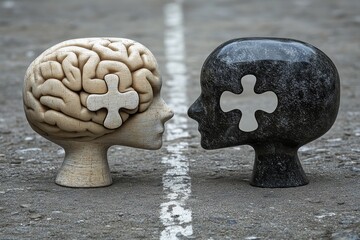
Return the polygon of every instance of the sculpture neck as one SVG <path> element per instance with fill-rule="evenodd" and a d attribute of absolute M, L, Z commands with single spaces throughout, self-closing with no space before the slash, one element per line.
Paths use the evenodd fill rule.
<path fill-rule="evenodd" d="M 107 153 L 108 147 L 105 146 L 100 144 L 84 142 L 71 142 L 71 144 L 64 146 L 65 152 L 65 159 L 67 158 L 71 158 L 78 162 L 90 164 L 96 164 L 100 162 L 104 159 L 106 160 L 107 158 Z"/>
<path fill-rule="evenodd" d="M 89 143 L 79 142 L 72 142 L 68 144 L 63 144 L 65 151 L 65 158 L 56 179 L 56 183 L 63 186 L 74 187 L 98 187 L 110 185 L 112 182 L 110 171 L 107 159 L 107 151 L 108 147 L 100 144 Z"/>
<path fill-rule="evenodd" d="M 305 185 L 309 182 L 308 181 L 302 167 L 297 154 L 298 147 L 290 147 L 280 143 L 267 143 L 253 146 L 255 150 L 255 159 L 251 184 L 255 186 L 264 187 L 291 187 Z"/>

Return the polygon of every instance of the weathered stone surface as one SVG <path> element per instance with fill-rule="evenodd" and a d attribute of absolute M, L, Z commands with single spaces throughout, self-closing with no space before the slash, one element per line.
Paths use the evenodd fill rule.
<path fill-rule="evenodd" d="M 190 117 L 198 121 L 201 135 L 201 145 L 206 149 L 214 149 L 247 144 L 255 148 L 256 156 L 251 185 L 263 187 L 288 187 L 304 185 L 308 182 L 297 155 L 298 148 L 307 143 L 319 137 L 329 130 L 336 118 L 339 106 L 340 96 L 340 85 L 337 70 L 332 61 L 320 50 L 306 43 L 288 39 L 268 38 L 245 38 L 231 40 L 221 45 L 212 52 L 206 60 L 202 68 L 201 75 L 202 93 L 188 111 Z M 256 79 L 254 90 L 257 95 L 269 91 L 276 94 L 278 101 L 275 111 L 270 113 L 259 110 L 254 113 L 259 126 L 255 130 L 248 132 L 242 131 L 239 127 L 239 123 L 242 117 L 242 112 L 237 109 L 227 112 L 221 111 L 220 100 L 221 96 L 226 90 L 238 94 L 244 91 L 240 80 L 247 75 L 254 75 Z"/>

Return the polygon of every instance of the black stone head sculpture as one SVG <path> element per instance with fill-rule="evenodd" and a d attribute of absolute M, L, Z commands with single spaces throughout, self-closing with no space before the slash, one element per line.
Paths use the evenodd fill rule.
<path fill-rule="evenodd" d="M 333 124 L 338 112 L 340 97 L 340 86 L 338 73 L 334 64 L 322 51 L 306 43 L 288 39 L 266 38 L 242 38 L 228 41 L 216 48 L 205 61 L 201 73 L 201 94 L 188 110 L 188 115 L 198 122 L 201 135 L 201 146 L 206 149 L 215 149 L 247 144 L 255 148 L 255 160 L 251 182 L 252 185 L 262 187 L 291 187 L 305 185 L 308 181 L 299 161 L 297 154 L 298 149 L 303 145 L 312 141 L 327 132 Z M 220 99 L 225 91 L 239 94 L 245 91 L 241 79 L 247 75 L 253 75 L 256 79 L 253 89 L 256 94 L 271 92 L 275 94 L 277 99 L 274 109 L 270 112 L 259 110 L 254 112 L 258 124 L 255 129 L 243 130 L 239 127 L 240 120 L 245 116 L 243 112 L 237 109 L 225 113 L 220 106 Z M 242 102 L 238 102 L 240 109 Z"/>

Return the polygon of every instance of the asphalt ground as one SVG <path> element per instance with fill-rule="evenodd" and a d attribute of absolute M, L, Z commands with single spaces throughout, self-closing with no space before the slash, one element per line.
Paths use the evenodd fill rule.
<path fill-rule="evenodd" d="M 236 1 L 186 1 L 178 3 L 154 0 L 146 1 L 85 0 L 59 1 L 8 1 L 0 1 L 0 233 L 0 239 L 360 239 L 360 82 L 360 2 L 356 0 Z M 311 184 L 305 186 L 285 189 L 266 189 L 249 186 L 254 156 L 253 148 L 245 146 L 208 151 L 201 148 L 196 122 L 186 117 L 184 106 L 189 107 L 200 93 L 200 68 L 209 53 L 220 44 L 232 38 L 257 36 L 293 38 L 310 43 L 325 52 L 337 66 L 341 81 L 341 104 L 337 120 L 329 132 L 300 150 L 299 157 Z M 55 184 L 54 179 L 64 156 L 62 149 L 36 134 L 27 123 L 23 111 L 21 94 L 23 79 L 26 69 L 33 59 L 50 46 L 67 39 L 100 36 L 123 37 L 133 39 L 149 47 L 158 60 L 164 83 L 162 94 L 165 100 L 176 107 L 174 119 L 167 124 L 168 131 L 181 131 L 183 136 L 171 138 L 171 134 L 165 132 L 163 149 L 155 151 L 142 150 L 118 146 L 111 147 L 108 156 L 114 183 L 107 188 L 81 189 L 64 188 Z M 172 60 L 170 40 L 174 40 L 178 46 L 183 46 L 179 63 L 185 66 L 185 80 L 177 84 L 184 89 L 171 88 L 175 74 L 168 65 Z M 181 174 L 171 176 L 174 160 L 183 166 Z M 184 92 L 182 104 L 177 105 L 171 91 Z M 184 17 L 170 24 L 173 14 Z M 175 192 L 178 196 L 172 203 L 168 196 Z M 172 32 L 176 32 L 178 37 L 172 39 Z M 177 121 L 183 124 L 176 126 Z"/>

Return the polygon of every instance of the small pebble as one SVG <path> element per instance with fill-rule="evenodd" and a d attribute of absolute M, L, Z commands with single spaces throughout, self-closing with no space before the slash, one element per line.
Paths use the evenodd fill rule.
<path fill-rule="evenodd" d="M 43 150 L 40 148 L 28 148 L 26 149 L 19 149 L 15 151 L 17 154 L 24 154 L 30 152 L 38 152 Z"/>
<path fill-rule="evenodd" d="M 40 162 L 35 159 L 29 159 L 24 162 L 26 163 L 38 163 Z"/>
<path fill-rule="evenodd" d="M 24 140 L 26 141 L 30 141 L 34 140 L 34 137 L 25 137 Z"/>
<path fill-rule="evenodd" d="M 30 218 L 31 219 L 35 220 L 39 220 L 44 217 L 42 215 L 37 213 L 34 213 L 29 216 Z"/>
<path fill-rule="evenodd" d="M 330 212 L 328 213 L 323 213 L 325 214 L 315 216 L 315 218 L 320 219 L 322 219 L 326 217 L 331 217 L 336 215 L 336 213 Z"/>
<path fill-rule="evenodd" d="M 336 142 L 343 141 L 343 139 L 341 138 L 335 138 L 333 139 L 328 139 L 327 142 Z"/>
<path fill-rule="evenodd" d="M 300 152 L 304 152 L 308 151 L 313 150 L 313 148 L 305 146 L 302 146 L 301 149 L 300 147 L 298 151 Z"/>
<path fill-rule="evenodd" d="M 19 160 L 13 160 L 9 163 L 12 164 L 20 164 L 23 162 Z"/>
<path fill-rule="evenodd" d="M 227 220 L 227 222 L 228 224 L 233 225 L 237 224 L 237 221 L 233 219 L 229 220 Z"/>
<path fill-rule="evenodd" d="M 21 204 L 20 207 L 23 208 L 28 208 L 32 205 L 30 204 Z"/>

